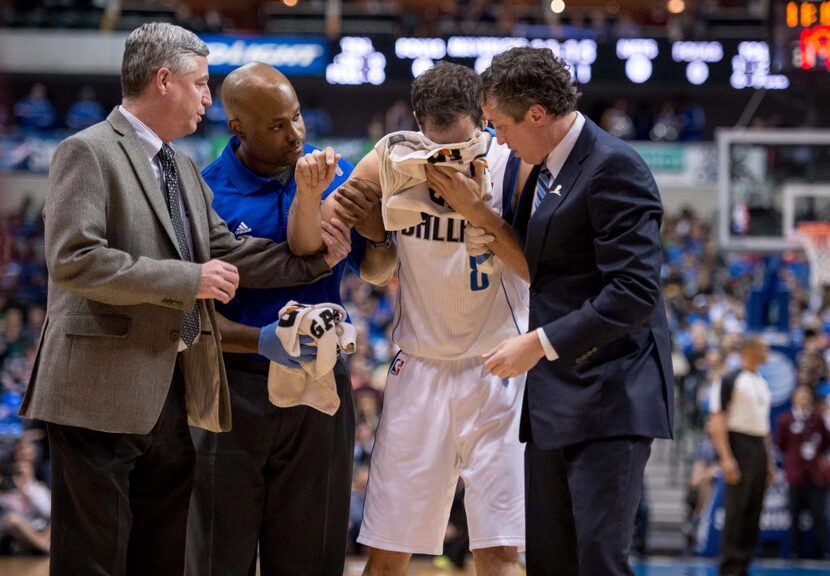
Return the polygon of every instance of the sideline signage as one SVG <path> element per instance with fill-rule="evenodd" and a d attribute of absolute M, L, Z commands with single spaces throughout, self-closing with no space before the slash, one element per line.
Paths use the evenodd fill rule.
<path fill-rule="evenodd" d="M 210 53 L 208 58 L 210 73 L 226 74 L 238 67 L 251 62 L 263 62 L 276 67 L 287 76 L 322 76 L 329 60 L 328 41 L 322 38 L 310 37 L 285 37 L 218 35 L 202 35 L 201 38 L 209 45 Z"/>

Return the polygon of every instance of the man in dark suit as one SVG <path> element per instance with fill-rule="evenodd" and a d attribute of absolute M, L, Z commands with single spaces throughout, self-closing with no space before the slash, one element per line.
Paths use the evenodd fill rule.
<path fill-rule="evenodd" d="M 516 48 L 496 57 L 483 75 L 485 114 L 496 130 L 496 136 L 535 168 L 519 200 L 514 227 L 527 259 L 530 284 L 530 332 L 505 341 L 487 355 L 486 366 L 495 374 L 507 378 L 528 370 L 520 436 L 526 442 L 527 574 L 598 576 L 631 574 L 627 559 L 644 470 L 653 438 L 672 437 L 672 384 L 669 336 L 660 287 L 662 205 L 652 174 L 634 150 L 575 111 L 576 93 L 567 65 L 548 49 Z"/>
<path fill-rule="evenodd" d="M 238 286 L 269 288 L 310 282 L 330 274 L 332 265 L 348 252 L 348 235 L 339 256 L 294 257 L 285 245 L 258 238 L 236 238 L 211 207 L 212 194 L 192 161 L 168 143 L 193 132 L 211 101 L 208 85 L 207 45 L 192 33 L 174 25 L 153 23 L 138 28 L 127 37 L 122 66 L 123 101 L 105 120 L 60 143 L 50 167 L 50 187 L 44 211 L 46 260 L 49 270 L 49 296 L 41 344 L 20 414 L 46 421 L 52 456 L 53 485 L 51 575 L 182 575 L 184 562 L 185 529 L 195 456 L 187 423 L 213 431 L 227 431 L 231 424 L 229 393 L 213 301 L 229 302 Z"/>

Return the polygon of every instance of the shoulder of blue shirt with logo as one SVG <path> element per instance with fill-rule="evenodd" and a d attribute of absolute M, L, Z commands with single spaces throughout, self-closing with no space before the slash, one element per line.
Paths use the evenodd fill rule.
<path fill-rule="evenodd" d="M 259 176 L 242 164 L 233 152 L 239 144 L 239 138 L 233 135 L 219 157 L 201 172 L 214 194 L 213 207 L 225 221 L 232 232 L 238 236 L 249 234 L 282 243 L 287 237 L 287 216 L 297 188 L 293 179 L 284 186 L 277 181 Z M 333 181 L 323 194 L 324 199 L 349 178 L 354 167 L 347 160 L 341 159 L 338 164 L 342 174 L 336 175 Z M 366 241 L 353 230 L 352 235 L 353 250 L 348 262 L 354 269 L 358 268 Z M 319 149 L 310 144 L 305 144 L 303 151 L 307 154 Z"/>

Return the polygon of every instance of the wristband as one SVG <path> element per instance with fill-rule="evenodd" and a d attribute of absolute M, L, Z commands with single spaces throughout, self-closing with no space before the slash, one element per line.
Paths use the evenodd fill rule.
<path fill-rule="evenodd" d="M 384 240 L 377 242 L 375 242 L 367 238 L 366 241 L 367 245 L 373 248 L 379 249 L 380 248 L 387 248 L 392 247 L 391 234 L 387 232 Z"/>

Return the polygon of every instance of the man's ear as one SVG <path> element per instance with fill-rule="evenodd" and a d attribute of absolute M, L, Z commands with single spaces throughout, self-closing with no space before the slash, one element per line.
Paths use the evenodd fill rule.
<path fill-rule="evenodd" d="M 171 73 L 169 69 L 165 67 L 161 67 L 156 73 L 153 80 L 153 85 L 160 95 L 166 95 L 171 78 Z"/>
<path fill-rule="evenodd" d="M 544 120 L 548 113 L 544 107 L 539 104 L 533 104 L 528 110 L 526 117 L 535 124 L 537 124 Z"/>
<path fill-rule="evenodd" d="M 229 118 L 227 124 L 228 127 L 231 132 L 242 140 L 244 140 L 245 136 L 244 127 L 241 121 L 237 118 Z"/>

